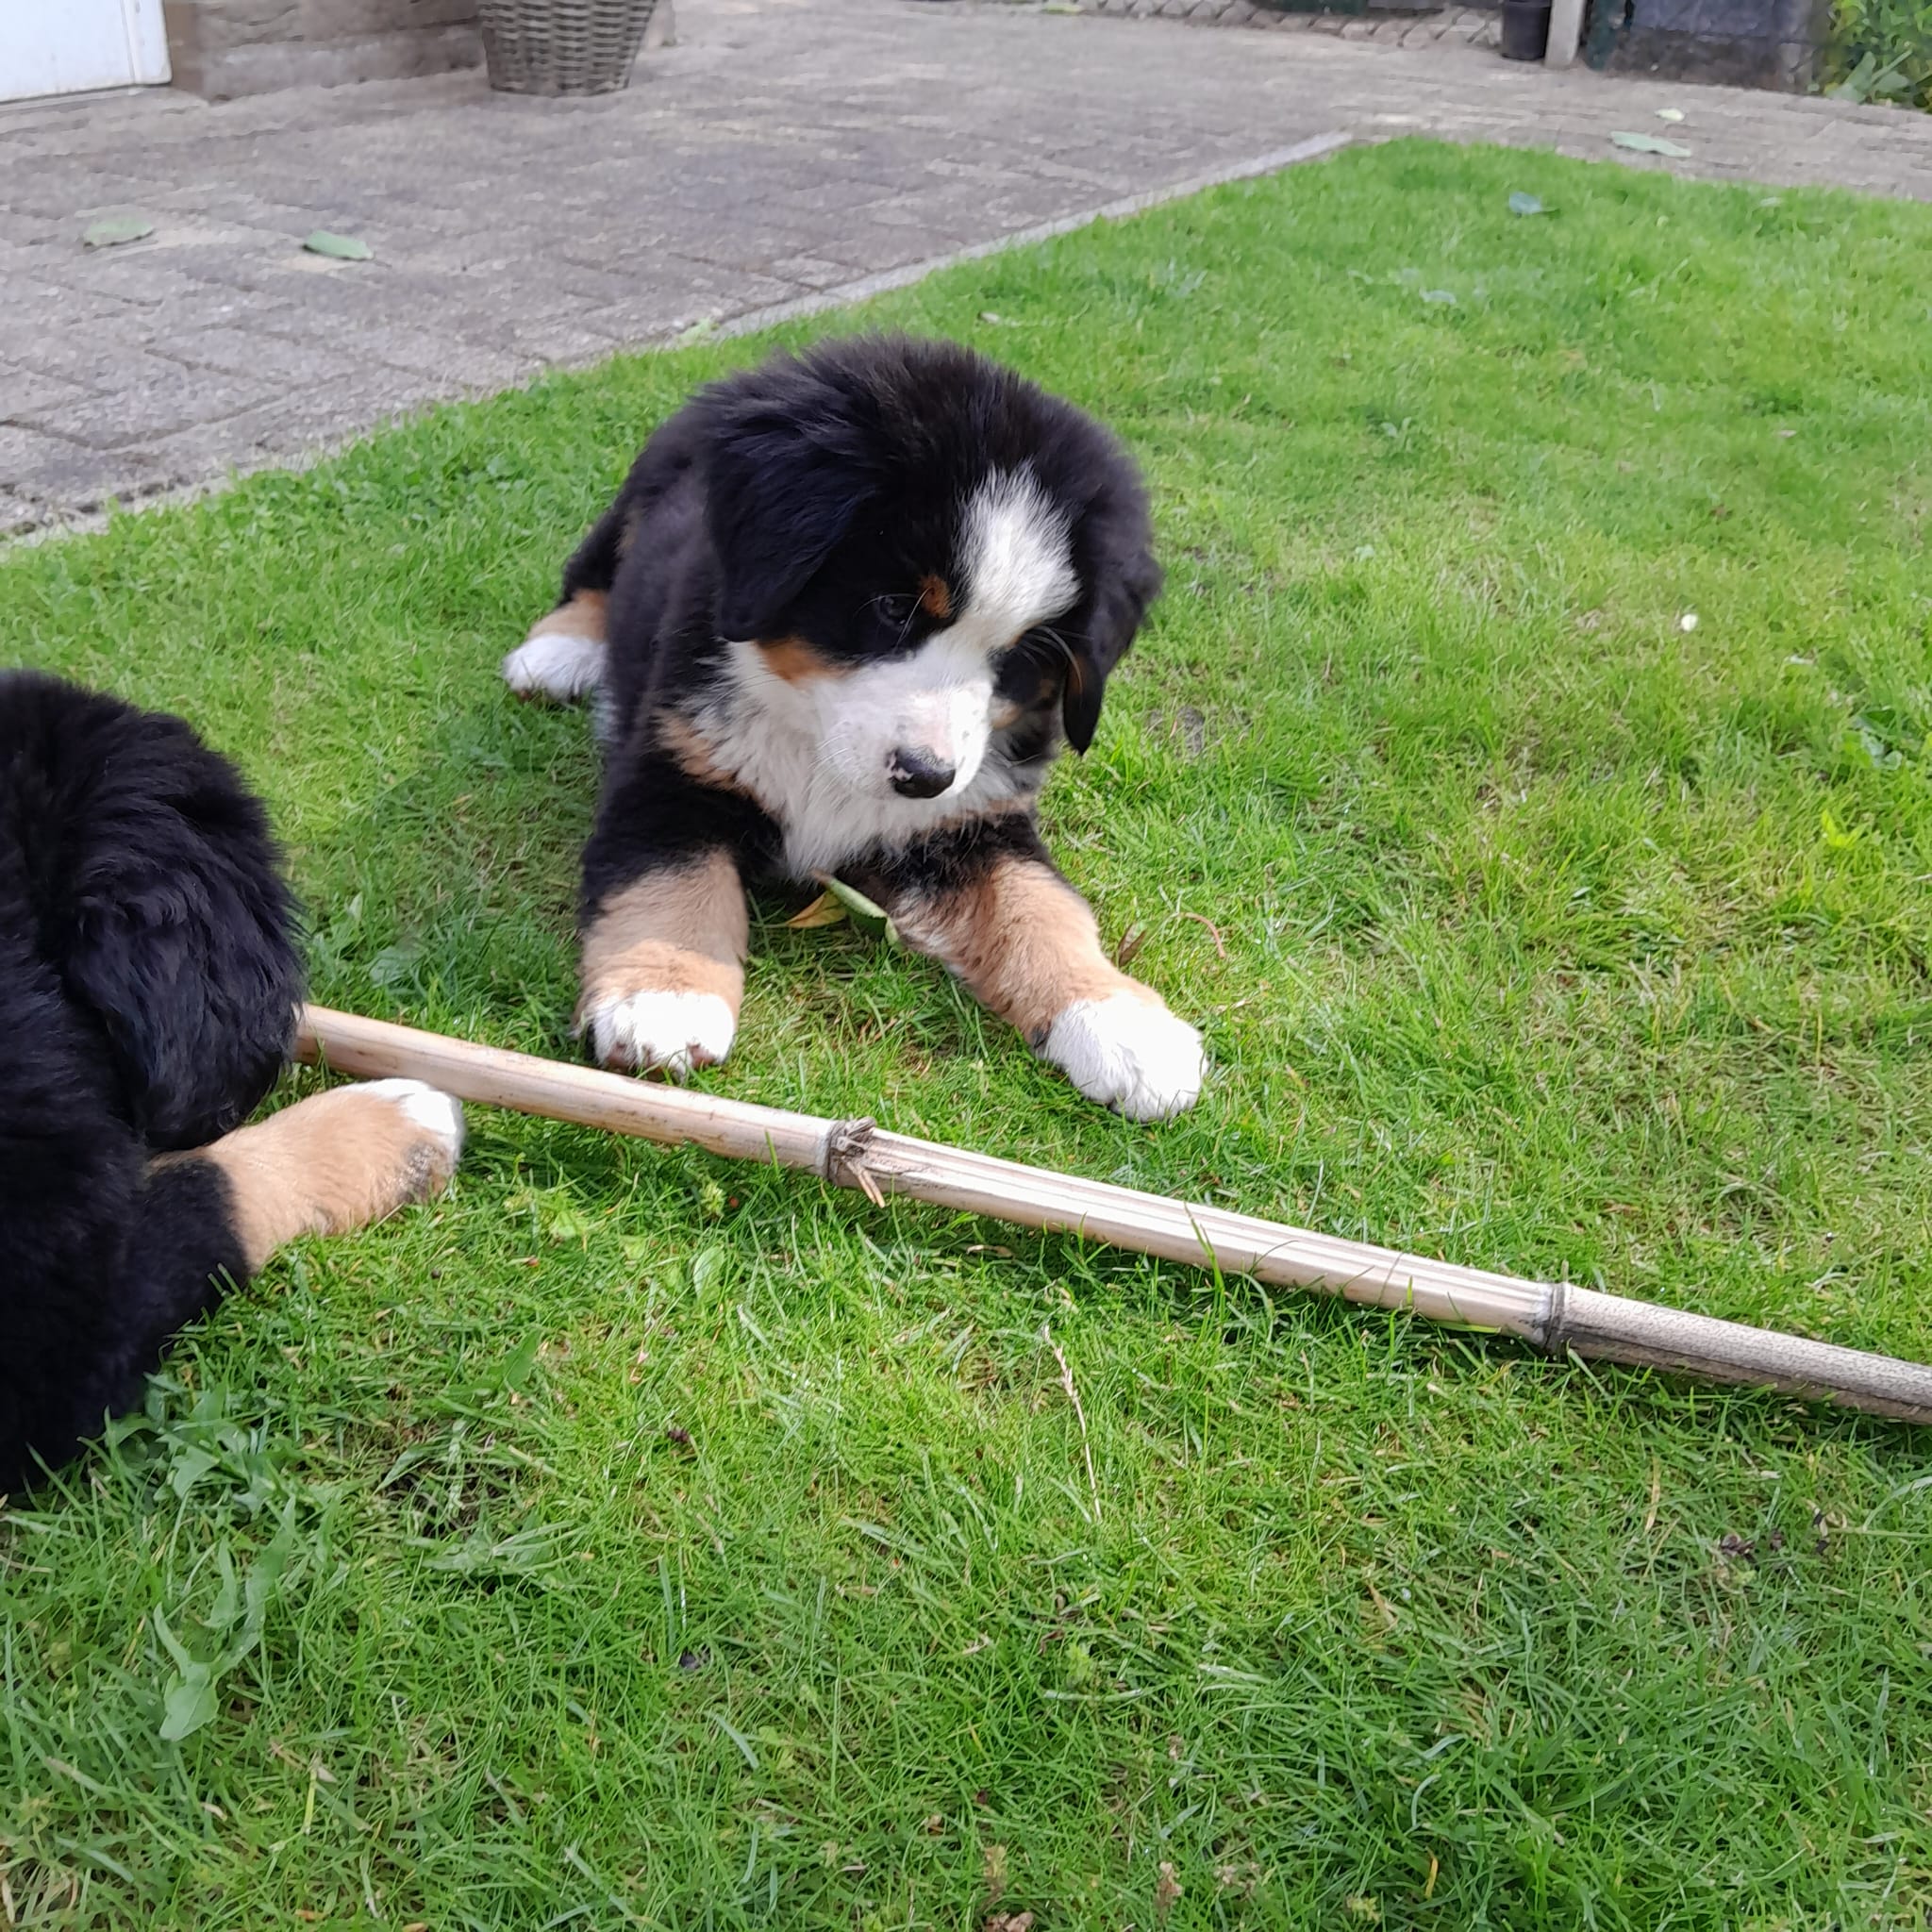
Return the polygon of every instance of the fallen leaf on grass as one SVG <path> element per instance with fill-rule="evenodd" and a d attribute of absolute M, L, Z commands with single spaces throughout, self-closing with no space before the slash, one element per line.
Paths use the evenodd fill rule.
<path fill-rule="evenodd" d="M 989 1915 L 984 1922 L 982 1932 L 1031 1932 L 1035 1924 L 1035 1914 L 1029 1910 L 1013 1913 L 996 1912 Z"/>
<path fill-rule="evenodd" d="M 1690 158 L 1691 150 L 1680 143 L 1662 137 L 1628 131 L 1612 132 L 1609 138 L 1613 143 L 1626 150 L 1671 158 Z"/>
<path fill-rule="evenodd" d="M 786 929 L 801 930 L 815 929 L 844 923 L 847 915 L 843 907 L 829 891 L 825 891 L 801 911 L 785 921 Z"/>
<path fill-rule="evenodd" d="M 146 238 L 154 233 L 154 224 L 139 216 L 128 215 L 104 218 L 89 225 L 82 234 L 83 246 L 92 249 L 115 246 Z"/>
<path fill-rule="evenodd" d="M 899 933 L 885 909 L 837 878 L 826 877 L 824 881 L 826 890 L 842 907 L 852 922 L 862 929 L 883 937 L 891 944 L 900 944 Z"/>
<path fill-rule="evenodd" d="M 305 251 L 334 259 L 350 260 L 367 260 L 373 257 L 369 245 L 358 238 L 325 230 L 312 231 L 304 241 L 302 246 Z"/>
<path fill-rule="evenodd" d="M 1176 1874 L 1174 1865 L 1169 1861 L 1161 1861 L 1158 1866 L 1155 1898 L 1157 1910 L 1164 1916 L 1182 1896 L 1184 1889 Z"/>

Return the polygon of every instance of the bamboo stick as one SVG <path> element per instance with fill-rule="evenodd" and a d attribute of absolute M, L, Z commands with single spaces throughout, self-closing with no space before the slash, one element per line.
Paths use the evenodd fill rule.
<path fill-rule="evenodd" d="M 1407 1311 L 1443 1324 L 1513 1336 L 1556 1357 L 1573 1355 L 1685 1372 L 1712 1381 L 1763 1386 L 1918 1423 L 1932 1422 L 1932 1368 L 1564 1284 L 1539 1283 L 1320 1234 L 1204 1204 L 1196 1205 L 885 1131 L 868 1119 L 826 1120 L 481 1045 L 311 1006 L 303 1010 L 298 1055 L 327 1069 L 366 1077 L 417 1076 L 459 1098 L 675 1145 L 808 1172 L 880 1202 L 888 1192 L 1040 1230 L 1058 1231 L 1274 1285 L 1322 1291 L 1363 1306 Z"/>

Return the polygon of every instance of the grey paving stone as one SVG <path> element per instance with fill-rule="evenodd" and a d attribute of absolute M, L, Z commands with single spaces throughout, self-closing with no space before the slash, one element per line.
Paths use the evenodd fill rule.
<path fill-rule="evenodd" d="M 28 478 L 37 474 L 51 460 L 58 459 L 64 450 L 61 441 L 32 427 L 16 425 L 0 425 L 0 486 L 11 490 L 24 488 Z M 72 444 L 64 445 L 66 454 L 76 454 Z"/>
<path fill-rule="evenodd" d="M 10 372 L 0 393 L 0 421 L 16 422 L 29 414 L 44 414 L 82 401 L 91 392 L 80 384 L 18 368 Z"/>
<path fill-rule="evenodd" d="M 432 325 L 432 319 L 419 316 L 413 325 L 397 325 L 359 318 L 339 321 L 328 334 L 330 344 L 344 353 L 416 376 L 424 395 L 479 394 L 520 385 L 541 367 L 537 358 L 470 342 Z"/>
<path fill-rule="evenodd" d="M 117 382 L 113 389 L 92 388 L 85 396 L 42 408 L 15 412 L 14 422 L 106 451 L 143 448 L 184 428 L 217 421 L 273 397 L 269 384 L 214 370 L 190 370 L 154 356 L 136 358 L 150 372 L 138 384 Z"/>
<path fill-rule="evenodd" d="M 331 386 L 326 393 L 316 390 L 291 391 L 220 421 L 195 424 L 148 444 L 142 453 L 173 481 L 190 482 L 277 464 L 297 462 L 325 446 L 331 446 L 430 407 L 439 397 L 424 392 L 419 383 L 398 380 L 394 372 L 375 372 L 360 379 Z M 357 424 L 357 431 L 345 433 L 341 425 L 346 417 Z"/>
<path fill-rule="evenodd" d="M 677 47 L 648 55 L 630 91 L 590 101 L 495 96 L 475 71 L 208 104 L 165 90 L 0 109 L 0 535 L 39 518 L 314 452 L 419 404 L 525 383 L 543 368 L 666 339 L 702 317 L 726 322 L 1231 171 L 1331 129 L 1367 142 L 1421 132 L 1531 145 L 1709 178 L 1831 183 L 1932 200 L 1932 121 L 1891 109 L 1504 64 L 1493 51 L 1494 13 L 1457 6 L 1421 18 L 1286 16 L 1247 0 L 1089 0 L 1109 17 L 1166 6 L 1183 21 L 1075 17 L 990 0 L 933 7 L 893 0 L 683 0 Z M 1684 162 L 1623 155 L 1607 139 L 1665 104 L 1684 108 Z M 113 207 L 149 212 L 158 234 L 125 250 L 86 252 L 78 237 L 91 212 Z M 350 267 L 302 255 L 300 239 L 317 225 L 363 235 L 377 259 Z"/>
<path fill-rule="evenodd" d="M 0 540 L 27 533 L 41 526 L 46 520 L 46 510 L 4 490 L 0 490 Z"/>
<path fill-rule="evenodd" d="M 222 325 L 185 327 L 155 341 L 156 353 L 193 369 L 222 372 L 271 383 L 309 386 L 356 378 L 367 365 L 334 342 L 323 345 L 306 338 L 306 329 L 294 336 L 269 332 L 277 323 L 283 330 L 299 329 L 304 319 L 294 309 L 269 310 L 256 318 L 256 326 Z"/>
<path fill-rule="evenodd" d="M 168 474 L 149 453 L 126 450 L 106 453 L 77 442 L 17 425 L 0 426 L 0 482 L 10 495 L 39 507 L 44 520 L 65 513 L 87 513 L 97 509 L 111 497 L 133 502 L 181 480 Z"/>

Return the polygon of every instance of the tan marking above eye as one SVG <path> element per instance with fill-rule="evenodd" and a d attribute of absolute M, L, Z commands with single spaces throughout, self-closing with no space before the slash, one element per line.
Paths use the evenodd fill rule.
<path fill-rule="evenodd" d="M 840 667 L 829 662 L 805 639 L 791 636 L 770 641 L 760 640 L 758 646 L 766 668 L 785 681 L 795 683 L 812 678 L 840 675 Z"/>
<path fill-rule="evenodd" d="M 919 581 L 919 603 L 922 609 L 934 620 L 943 622 L 951 618 L 953 611 L 953 599 L 950 588 L 944 579 L 936 574 L 927 573 Z"/>

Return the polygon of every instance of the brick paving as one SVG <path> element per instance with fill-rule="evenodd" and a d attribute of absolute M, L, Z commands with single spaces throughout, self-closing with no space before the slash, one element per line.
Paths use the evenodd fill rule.
<path fill-rule="evenodd" d="M 1404 45 L 1376 43 L 1389 21 L 1329 21 L 1293 32 L 1222 33 L 989 0 L 678 0 L 679 45 L 653 56 L 627 93 L 592 100 L 536 101 L 491 93 L 479 74 L 267 95 L 213 107 L 168 91 L 0 109 L 0 538 L 311 453 L 437 397 L 488 392 L 712 321 L 729 324 L 904 280 L 935 260 L 1330 145 L 1410 132 L 1521 144 L 1714 178 L 1838 185 L 1932 200 L 1932 118 L 1815 100 L 1506 64 L 1457 11 L 1401 21 Z M 1659 129 L 1654 108 L 1679 106 L 1688 161 L 1656 161 L 1611 148 L 1614 128 Z M 152 238 L 106 251 L 80 245 L 90 217 L 126 208 L 155 222 Z M 318 226 L 362 236 L 375 259 L 341 264 L 301 253 L 300 239 Z"/>
<path fill-rule="evenodd" d="M 1274 31 L 1330 34 L 1343 39 L 1391 46 L 1427 47 L 1446 41 L 1453 44 L 1495 47 L 1500 36 L 1500 13 L 1496 6 L 1450 5 L 1430 8 L 1418 0 L 1413 8 L 1369 11 L 1353 16 L 1288 9 L 1252 0 L 1077 0 L 1079 10 L 1097 15 L 1178 22 L 1194 26 L 1241 27 Z"/>

